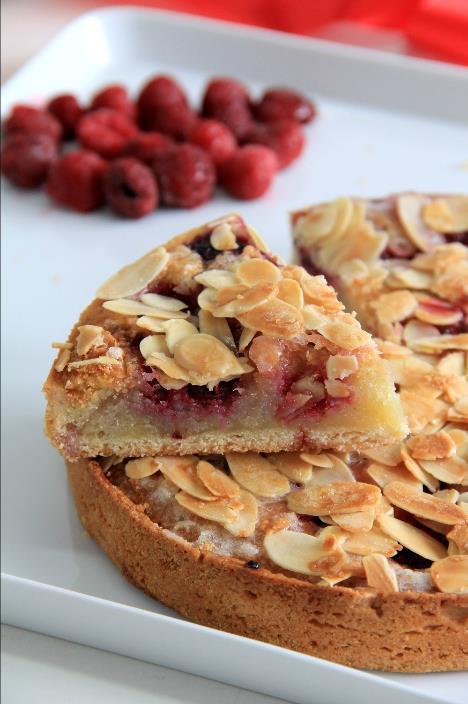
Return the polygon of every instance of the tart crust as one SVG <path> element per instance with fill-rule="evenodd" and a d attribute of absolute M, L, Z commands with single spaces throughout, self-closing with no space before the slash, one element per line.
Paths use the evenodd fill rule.
<path fill-rule="evenodd" d="M 96 540 L 128 580 L 147 593 L 195 622 L 354 667 L 399 672 L 419 672 L 463 670 L 468 668 L 468 595 L 402 592 L 388 595 L 378 594 L 373 590 L 323 586 L 263 569 L 249 569 L 243 561 L 195 549 L 190 544 L 154 523 L 144 512 L 144 507 L 136 505 L 106 478 L 98 462 L 91 460 L 66 464 L 78 514 L 85 530 Z"/>

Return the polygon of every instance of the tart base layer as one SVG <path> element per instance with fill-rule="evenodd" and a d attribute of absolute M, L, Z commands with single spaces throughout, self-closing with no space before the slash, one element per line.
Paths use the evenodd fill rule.
<path fill-rule="evenodd" d="M 239 559 L 219 556 L 195 549 L 172 533 L 158 526 L 121 491 L 107 480 L 98 462 L 82 460 L 76 463 L 67 463 L 69 477 L 78 513 L 85 530 L 96 540 L 128 580 L 147 593 L 195 622 L 354 667 L 399 672 L 421 672 L 463 670 L 468 669 L 468 596 L 407 592 L 381 596 L 370 590 L 320 586 L 263 569 L 250 569 Z"/>

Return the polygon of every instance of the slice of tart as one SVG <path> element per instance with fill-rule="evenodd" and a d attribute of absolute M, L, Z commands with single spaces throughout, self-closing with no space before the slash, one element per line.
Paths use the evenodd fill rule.
<path fill-rule="evenodd" d="M 194 621 L 357 667 L 401 671 L 461 670 L 468 667 L 468 492 L 468 471 L 445 478 L 444 488 L 423 489 L 423 483 L 402 460 L 404 447 L 381 453 L 379 461 L 356 457 L 355 453 L 229 453 L 225 455 L 172 457 L 164 456 L 133 459 L 105 458 L 68 463 L 69 475 L 79 515 L 86 531 L 95 538 L 132 583 Z M 468 440 L 468 433 L 448 429 L 444 442 L 432 443 L 432 454 L 448 456 L 461 467 Z M 422 446 L 405 448 L 416 458 L 421 456 Z M 432 461 L 431 476 L 437 482 L 438 470 Z"/>
<path fill-rule="evenodd" d="M 344 312 L 341 302 L 322 276 L 311 276 L 299 266 L 286 266 L 266 248 L 256 232 L 237 215 L 229 215 L 180 236 L 119 271 L 98 289 L 97 297 L 83 313 L 65 343 L 54 345 L 60 349 L 44 387 L 47 398 L 46 429 L 51 440 L 67 459 L 115 455 L 122 457 L 238 451 L 270 452 L 321 447 L 356 449 L 399 441 L 407 429 L 386 363 L 382 361 L 369 333 L 362 330 L 355 317 Z"/>

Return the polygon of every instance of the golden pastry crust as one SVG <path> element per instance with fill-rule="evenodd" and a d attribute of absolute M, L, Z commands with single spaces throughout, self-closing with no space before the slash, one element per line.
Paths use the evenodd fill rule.
<path fill-rule="evenodd" d="M 350 666 L 399 672 L 419 672 L 461 670 L 468 668 L 468 596 L 453 594 L 405 592 L 383 595 L 372 590 L 322 586 L 262 568 L 249 570 L 244 561 L 196 549 L 173 533 L 158 526 L 146 515 L 144 506 L 135 504 L 119 489 L 108 480 L 97 462 L 83 460 L 78 463 L 68 463 L 68 473 L 78 513 L 85 529 L 101 546 L 127 579 L 147 593 L 195 622 L 264 641 Z"/>

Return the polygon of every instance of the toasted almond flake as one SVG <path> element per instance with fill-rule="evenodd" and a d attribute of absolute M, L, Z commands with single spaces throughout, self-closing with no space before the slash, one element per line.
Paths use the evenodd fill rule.
<path fill-rule="evenodd" d="M 255 497 L 249 492 L 241 488 L 239 497 L 242 504 L 242 508 L 239 511 L 236 519 L 229 523 L 225 523 L 224 526 L 230 533 L 237 537 L 243 538 L 252 536 L 255 532 L 258 515 L 258 503 Z"/>
<path fill-rule="evenodd" d="M 423 218 L 427 226 L 438 232 L 451 234 L 464 232 L 468 230 L 468 197 L 462 195 L 458 196 L 451 196 L 436 199 L 424 206 L 423 211 Z"/>
<path fill-rule="evenodd" d="M 231 250 L 238 248 L 236 237 L 232 229 L 228 223 L 224 222 L 214 228 L 210 236 L 210 243 L 213 248 L 219 251 Z"/>
<path fill-rule="evenodd" d="M 310 331 L 320 330 L 321 326 L 325 325 L 327 321 L 327 317 L 319 307 L 313 304 L 307 304 L 303 306 L 302 311 L 305 330 Z"/>
<path fill-rule="evenodd" d="M 65 368 L 70 360 L 71 354 L 70 349 L 62 348 L 60 351 L 54 364 L 54 368 L 57 372 L 61 373 Z"/>
<path fill-rule="evenodd" d="M 335 547 L 324 546 L 324 541 L 316 537 L 303 533 L 287 530 L 281 530 L 279 531 L 267 533 L 264 540 L 264 548 L 269 558 L 276 564 L 284 569 L 303 574 L 314 574 L 318 573 L 310 567 L 310 563 L 336 551 Z"/>
<path fill-rule="evenodd" d="M 210 269 L 199 274 L 194 277 L 196 282 L 206 287 L 210 287 L 219 290 L 236 285 L 238 283 L 235 275 L 233 272 L 220 269 Z"/>
<path fill-rule="evenodd" d="M 456 450 L 456 446 L 449 434 L 443 431 L 441 431 L 428 435 L 422 434 L 413 436 L 408 440 L 406 444 L 413 458 L 417 459 L 432 460 L 448 458 L 455 454 Z"/>
<path fill-rule="evenodd" d="M 179 390 L 187 385 L 188 382 L 184 380 L 171 378 L 159 369 L 157 369 L 154 373 L 157 380 L 161 386 L 167 390 Z"/>
<path fill-rule="evenodd" d="M 443 238 L 435 232 L 427 230 L 422 219 L 422 209 L 425 204 L 425 199 L 423 196 L 414 194 L 405 194 L 397 198 L 396 206 L 399 219 L 409 240 L 422 252 L 426 252 L 430 250 L 435 246 L 443 243 Z"/>
<path fill-rule="evenodd" d="M 63 349 L 72 350 L 73 348 L 73 343 L 69 342 L 61 343 L 63 342 L 53 342 L 51 345 L 52 349 L 57 349 L 61 350 Z"/>
<path fill-rule="evenodd" d="M 452 528 L 446 535 L 449 541 L 449 554 L 463 554 L 468 555 L 468 524 L 463 525 L 458 525 Z"/>
<path fill-rule="evenodd" d="M 236 316 L 243 326 L 252 330 L 258 331 L 268 336 L 288 339 L 298 336 L 303 330 L 303 324 L 301 311 L 279 299 L 272 299 L 264 303 L 241 315 Z"/>
<path fill-rule="evenodd" d="M 148 365 L 156 367 L 171 379 L 180 380 L 186 382 L 190 382 L 190 376 L 186 370 L 181 367 L 170 357 L 162 353 L 154 353 L 149 356 L 146 361 Z"/>
<path fill-rule="evenodd" d="M 449 410 L 448 415 L 448 419 L 457 422 L 464 423 L 468 422 L 468 396 L 465 396 L 455 403 L 453 407 Z"/>
<path fill-rule="evenodd" d="M 296 483 L 305 484 L 312 478 L 312 469 L 311 464 L 301 459 L 300 453 L 290 453 L 282 452 L 280 453 L 270 454 L 267 456 L 267 460 L 272 463 L 275 467 L 291 481 Z"/>
<path fill-rule="evenodd" d="M 142 303 L 161 310 L 172 311 L 180 311 L 187 308 L 187 304 L 175 298 L 155 293 L 148 293 L 141 295 L 140 299 Z"/>
<path fill-rule="evenodd" d="M 436 336 L 424 337 L 413 341 L 410 346 L 415 351 L 430 354 L 438 354 L 444 351 L 451 350 L 459 350 L 468 351 L 468 333 L 461 333 L 452 335 L 448 334 L 443 334 Z"/>
<path fill-rule="evenodd" d="M 258 232 L 251 226 L 247 224 L 247 230 L 250 237 L 255 247 L 260 251 L 265 253 L 269 251 L 269 249 L 265 242 Z"/>
<path fill-rule="evenodd" d="M 104 331 L 102 327 L 93 325 L 83 325 L 78 327 L 79 334 L 76 341 L 76 351 L 79 356 L 82 356 L 88 353 L 92 347 L 98 347 L 104 345 L 104 339 L 103 335 Z"/>
<path fill-rule="evenodd" d="M 257 331 L 246 328 L 243 328 L 239 340 L 239 352 L 243 352 L 248 346 L 255 336 Z"/>
<path fill-rule="evenodd" d="M 185 508 L 196 515 L 207 520 L 220 523 L 224 525 L 233 523 L 238 517 L 238 511 L 228 505 L 224 499 L 219 499 L 212 501 L 205 501 L 198 499 L 183 491 L 179 491 L 175 496 L 176 501 Z"/>
<path fill-rule="evenodd" d="M 109 366 L 116 365 L 120 364 L 119 360 L 111 357 L 105 356 L 97 356 L 99 357 L 82 360 L 72 362 L 68 363 L 67 368 L 69 370 L 76 369 L 87 366 L 100 365 Z"/>
<path fill-rule="evenodd" d="M 255 258 L 241 261 L 238 265 L 235 271 L 237 277 L 240 282 L 250 287 L 259 284 L 277 284 L 282 278 L 280 269 L 271 262 L 265 259 L 259 259 Z"/>
<path fill-rule="evenodd" d="M 444 459 L 432 461 L 426 460 L 420 460 L 420 463 L 424 470 L 441 481 L 450 484 L 455 483 L 453 484 L 463 483 L 467 475 L 468 477 L 468 463 L 461 458 L 456 456 Z"/>
<path fill-rule="evenodd" d="M 299 283 L 292 279 L 282 279 L 278 284 L 278 298 L 295 307 L 295 308 L 302 309 L 304 305 L 304 295 L 301 287 Z"/>
<path fill-rule="evenodd" d="M 444 375 L 454 375 L 463 376 L 465 373 L 465 356 L 463 352 L 449 352 L 441 358 L 437 365 L 437 370 Z"/>
<path fill-rule="evenodd" d="M 326 453 L 313 454 L 309 453 L 301 453 L 300 458 L 306 462 L 315 466 L 325 468 L 330 468 L 334 466 L 333 460 L 331 456 Z"/>
<path fill-rule="evenodd" d="M 366 469 L 367 474 L 372 478 L 379 487 L 383 489 L 385 485 L 393 481 L 399 481 L 410 484 L 422 492 L 422 483 L 415 478 L 414 475 L 409 472 L 405 466 L 401 464 L 394 467 L 386 465 L 376 462 L 372 462 Z"/>
<path fill-rule="evenodd" d="M 413 313 L 414 317 L 425 323 L 436 326 L 447 326 L 456 324 L 463 319 L 463 313 L 461 309 L 446 304 L 438 299 L 426 298 L 421 300 L 418 306 Z"/>
<path fill-rule="evenodd" d="M 410 391 L 404 388 L 400 392 L 400 400 L 402 404 L 404 412 L 407 418 L 410 432 L 415 434 L 424 430 L 428 424 L 432 424 L 432 430 L 437 430 L 434 427 L 434 421 L 439 418 L 443 426 L 445 423 L 448 407 L 444 402 L 423 396 L 420 391 Z"/>
<path fill-rule="evenodd" d="M 350 351 L 366 345 L 370 342 L 371 338 L 370 334 L 362 330 L 358 322 L 350 315 L 344 314 L 338 319 L 329 321 L 320 327 L 319 332 L 326 338 L 338 346 Z"/>
<path fill-rule="evenodd" d="M 124 267 L 106 281 L 98 290 L 96 296 L 101 299 L 111 299 L 124 298 L 135 294 L 142 290 L 160 274 L 166 266 L 169 260 L 169 255 L 163 247 L 158 247 L 134 262 Z"/>
<path fill-rule="evenodd" d="M 191 337 L 181 339 L 176 344 L 174 348 L 174 359 L 179 366 L 209 379 L 220 379 L 237 372 L 242 373 L 240 365 L 234 354 L 219 340 L 211 335 L 203 334 L 199 334 Z"/>
<path fill-rule="evenodd" d="M 261 283 L 248 288 L 242 285 L 224 289 L 218 292 L 213 293 L 213 289 L 205 289 L 198 297 L 198 303 L 200 308 L 208 310 L 216 317 L 238 317 L 242 314 L 245 314 L 270 301 L 277 293 L 277 285 L 269 283 L 265 284 Z"/>
<path fill-rule="evenodd" d="M 348 553 L 363 556 L 376 553 L 381 554 L 387 557 L 393 557 L 401 547 L 397 540 L 392 538 L 377 528 L 374 523 L 374 527 L 368 532 L 356 534 L 350 534 L 346 539 L 343 545 L 343 549 Z"/>
<path fill-rule="evenodd" d="M 290 491 L 290 485 L 288 479 L 275 468 L 270 462 L 260 455 L 252 452 L 245 453 L 230 453 L 226 454 L 226 459 L 232 474 L 237 482 L 249 491 L 258 496 L 271 497 L 276 497 L 283 496 Z"/>
<path fill-rule="evenodd" d="M 352 472 L 345 462 L 338 457 L 331 454 L 329 456 L 332 462 L 332 467 L 314 467 L 312 477 L 309 483 L 318 486 L 323 486 L 331 484 L 335 482 L 356 482 L 355 478 Z"/>
<path fill-rule="evenodd" d="M 407 267 L 408 268 L 392 269 L 385 280 L 385 285 L 394 288 L 406 288 L 416 290 L 429 290 L 433 279 L 432 274 Z"/>
<path fill-rule="evenodd" d="M 146 457 L 144 458 L 136 459 L 128 461 L 125 466 L 125 472 L 127 476 L 132 479 L 141 479 L 152 475 L 159 471 L 159 467 L 155 459 L 151 457 Z"/>
<path fill-rule="evenodd" d="M 192 337 L 199 334 L 198 329 L 191 323 L 185 320 L 176 319 L 174 320 L 170 320 L 163 324 L 166 331 L 165 341 L 167 346 L 166 350 L 153 350 L 163 352 L 168 350 L 172 355 L 177 344 L 177 343 L 184 339 Z"/>
<path fill-rule="evenodd" d="M 380 554 L 371 554 L 363 558 L 363 564 L 365 571 L 368 585 L 376 589 L 381 593 L 388 594 L 399 591 L 397 579 L 394 571 L 390 565 L 388 559 L 384 556 Z"/>
<path fill-rule="evenodd" d="M 394 515 L 394 510 L 389 501 L 382 495 L 380 501 L 375 510 L 376 515 L 382 514 L 389 515 Z"/>
<path fill-rule="evenodd" d="M 136 326 L 150 332 L 157 333 L 165 333 L 165 329 L 163 325 L 164 321 L 160 319 L 152 318 L 145 316 L 140 316 L 136 321 Z"/>
<path fill-rule="evenodd" d="M 418 307 L 418 302 L 414 294 L 407 290 L 403 289 L 402 290 L 394 291 L 390 293 L 381 294 L 375 302 L 371 303 L 371 307 L 375 310 L 380 321 L 386 323 L 395 323 L 406 319 L 410 317 Z"/>
<path fill-rule="evenodd" d="M 159 456 L 155 458 L 157 464 L 157 468 L 171 481 L 180 489 L 191 496 L 206 501 L 212 501 L 218 499 L 206 487 L 200 480 L 197 475 L 197 470 L 198 458 L 194 456 L 174 457 L 165 457 Z"/>
<path fill-rule="evenodd" d="M 431 337 L 438 337 L 440 334 L 439 330 L 434 326 L 422 322 L 417 320 L 411 320 L 404 326 L 403 339 L 410 348 L 414 347 L 412 343 L 417 344 L 419 340 Z"/>
<path fill-rule="evenodd" d="M 236 350 L 235 342 L 231 330 L 227 321 L 225 318 L 216 318 L 208 310 L 199 310 L 199 318 L 200 332 L 206 334 L 210 335 L 218 339 L 232 351 Z"/>
<path fill-rule="evenodd" d="M 382 531 L 399 542 L 402 545 L 413 552 L 429 560 L 439 560 L 445 557 L 447 553 L 446 548 L 438 541 L 433 538 L 424 531 L 412 525 L 391 516 L 380 515 L 376 518 L 376 522 Z"/>
<path fill-rule="evenodd" d="M 159 353 L 168 354 L 168 348 L 166 343 L 166 339 L 164 335 L 151 335 L 142 339 L 139 346 L 140 351 L 144 359 L 147 360 L 151 355 L 155 353 Z"/>
<path fill-rule="evenodd" d="M 364 533 L 371 530 L 374 522 L 375 514 L 375 510 L 369 510 L 346 514 L 332 514 L 331 517 L 336 524 L 345 530 L 351 533 Z"/>
<path fill-rule="evenodd" d="M 352 218 L 354 205 L 350 198 L 337 198 L 339 199 L 318 205 L 308 211 L 301 223 L 301 228 L 305 243 L 312 245 L 321 242 L 326 238 L 333 237 L 338 240 L 346 231 Z"/>
<path fill-rule="evenodd" d="M 439 487 L 439 481 L 430 474 L 425 471 L 416 460 L 415 461 L 405 448 L 401 448 L 401 458 L 407 469 L 417 481 L 428 487 L 432 491 L 436 491 Z"/>
<path fill-rule="evenodd" d="M 212 494 L 218 497 L 233 498 L 240 496 L 240 486 L 221 470 L 217 468 L 209 462 L 200 459 L 196 467 L 197 476 L 208 490 Z"/>
<path fill-rule="evenodd" d="M 325 385 L 326 389 L 329 395 L 334 398 L 347 398 L 350 394 L 350 390 L 342 381 L 331 379 L 325 379 Z"/>
<path fill-rule="evenodd" d="M 468 555 L 452 555 L 436 562 L 432 565 L 430 569 L 432 580 L 440 591 L 446 593 L 456 593 L 463 594 L 468 592 Z"/>
<path fill-rule="evenodd" d="M 363 511 L 375 508 L 378 503 L 381 493 L 379 487 L 360 482 L 348 482 L 338 481 L 322 486 L 318 486 L 314 484 L 309 484 L 302 488 L 289 494 L 287 500 L 289 508 L 299 513 L 310 515 L 325 515 L 353 513 L 359 511 Z"/>
<path fill-rule="evenodd" d="M 427 493 L 419 491 L 402 482 L 391 482 L 384 487 L 383 491 L 385 496 L 392 504 L 401 508 L 416 516 L 436 521 L 442 523 L 452 525 L 464 522 L 465 517 L 464 513 L 460 507 L 449 502 L 435 497 Z"/>
<path fill-rule="evenodd" d="M 328 379 L 337 379 L 342 380 L 358 370 L 358 361 L 355 355 L 332 355 L 327 359 L 326 368 Z"/>
<path fill-rule="evenodd" d="M 170 311 L 154 308 L 138 301 L 123 299 L 107 300 L 102 304 L 103 308 L 119 314 L 130 316 L 145 316 L 162 319 L 181 318 L 186 318 L 189 314 L 181 311 Z"/>

